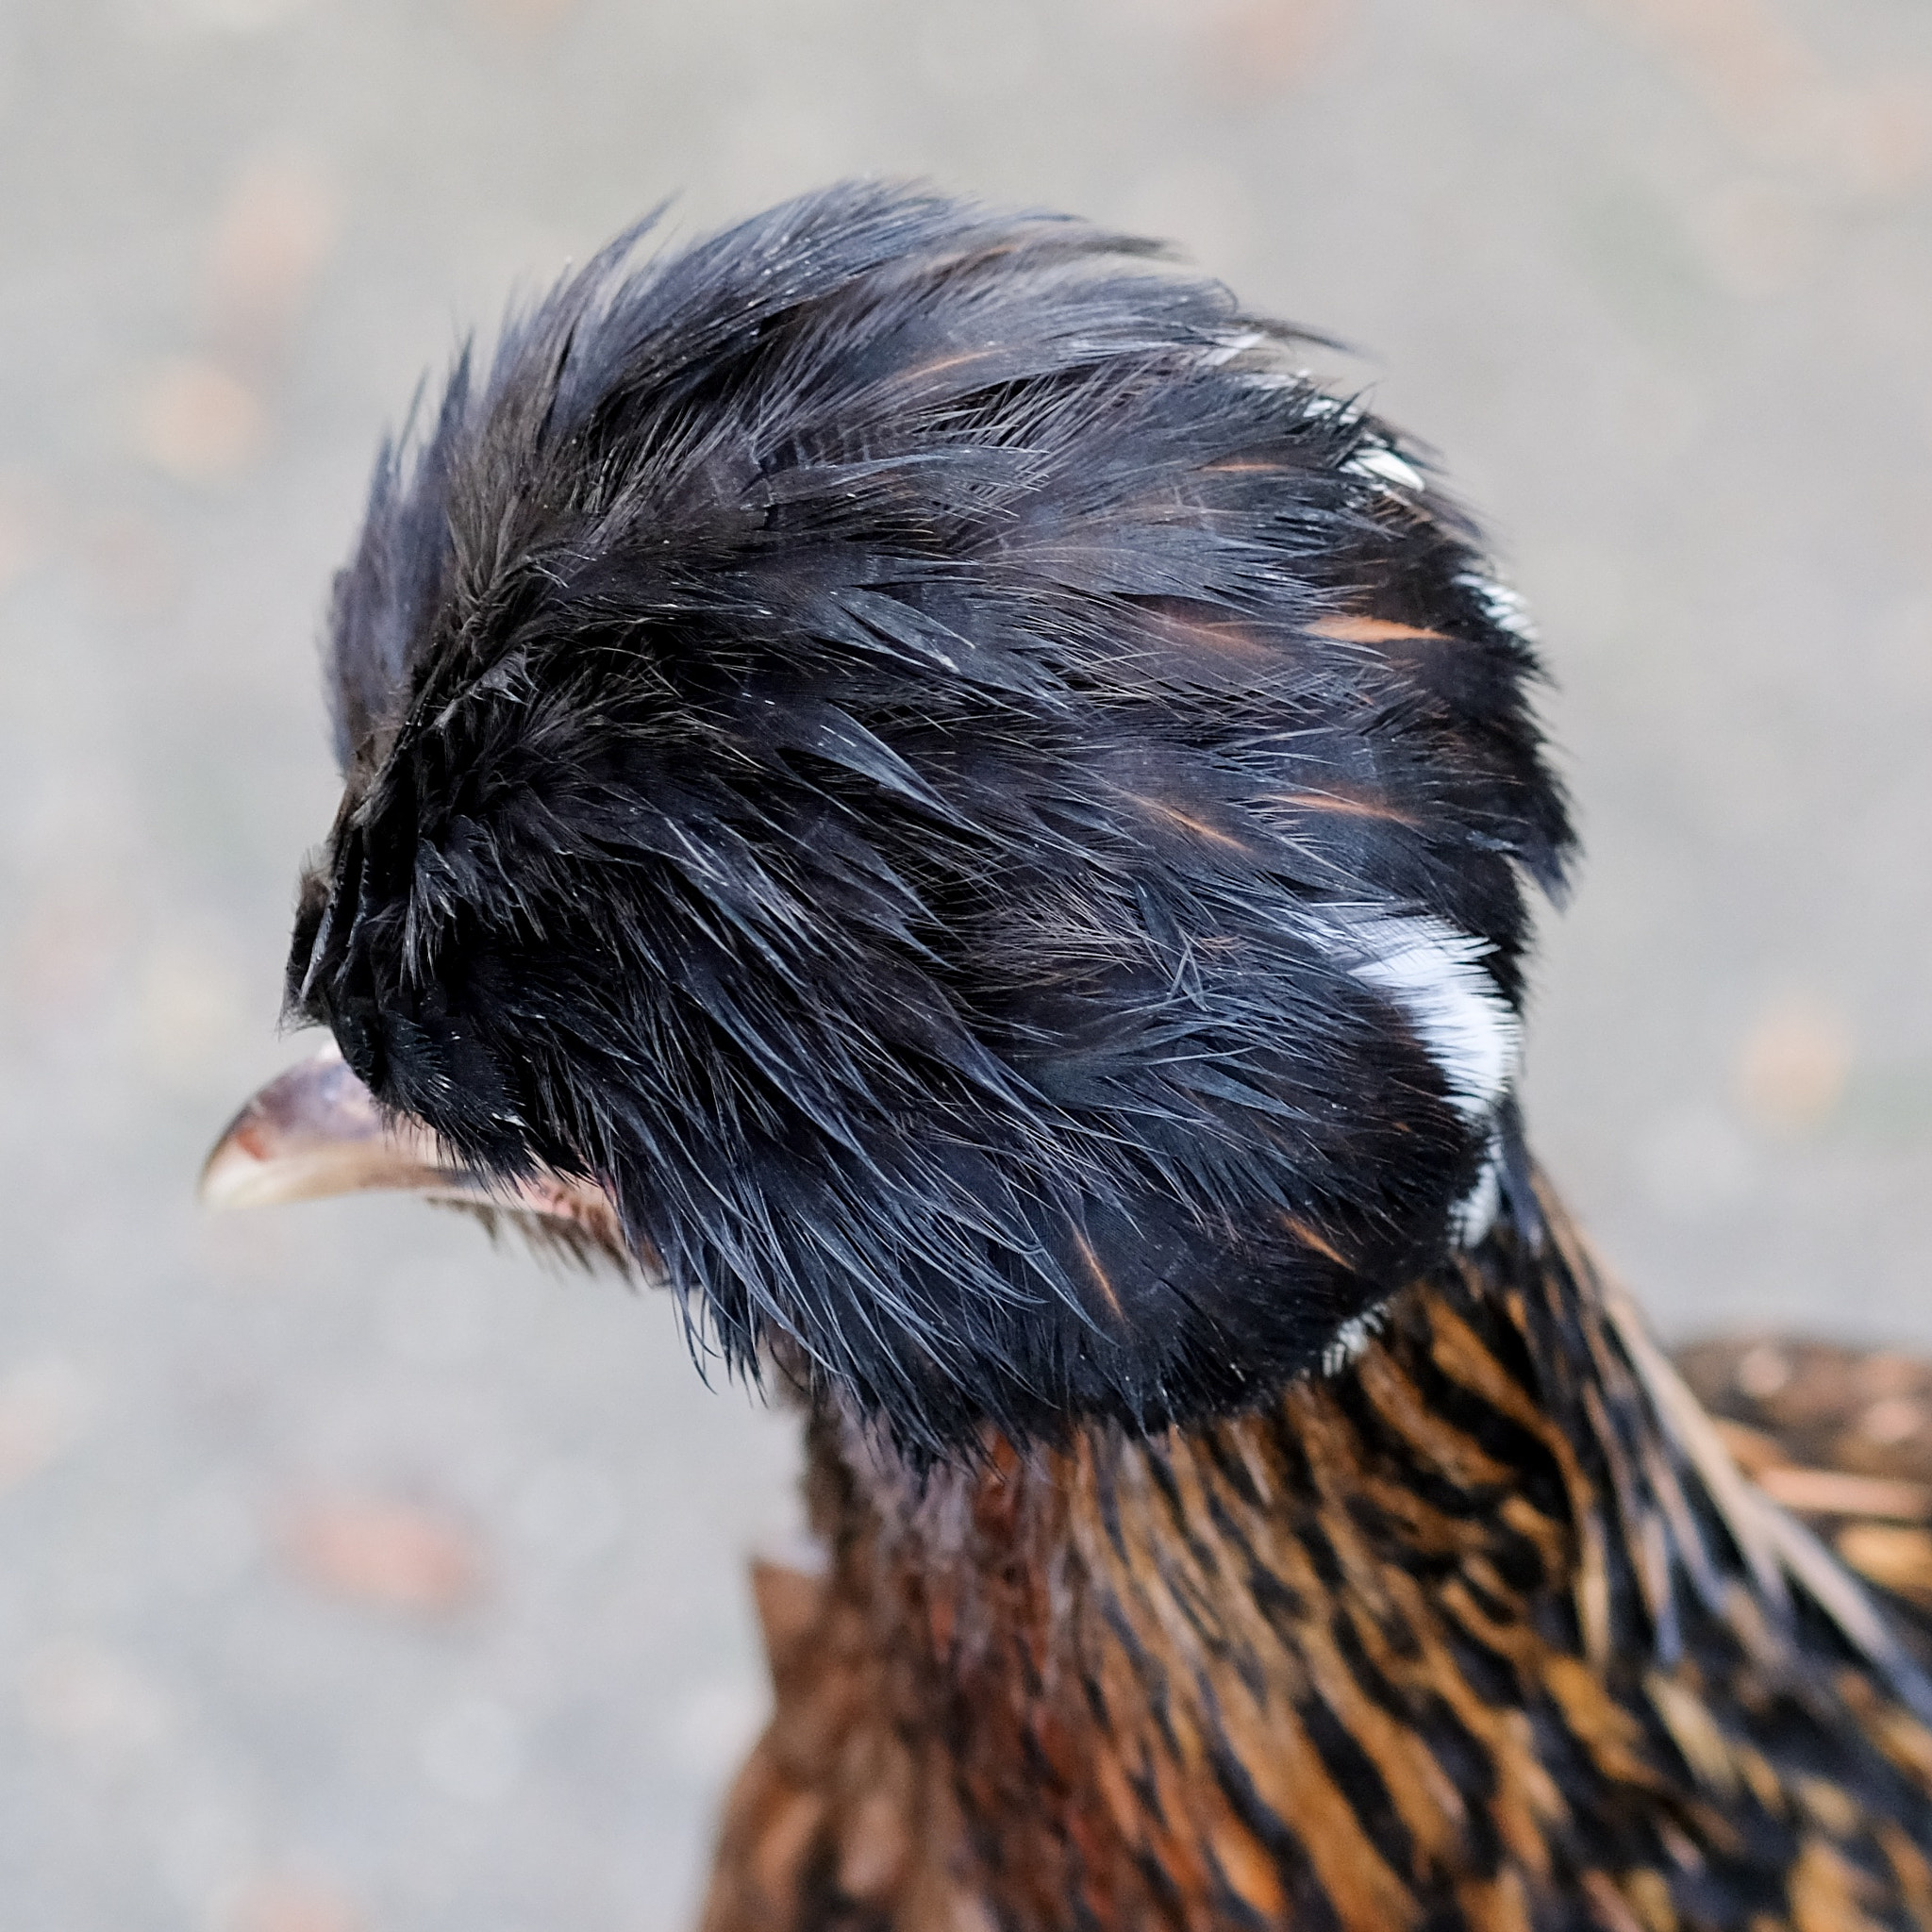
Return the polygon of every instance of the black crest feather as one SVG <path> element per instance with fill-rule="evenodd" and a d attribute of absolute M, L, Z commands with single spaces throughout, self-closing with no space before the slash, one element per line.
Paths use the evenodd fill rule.
<path fill-rule="evenodd" d="M 1524 878 L 1557 884 L 1570 835 L 1524 693 L 1534 658 L 1468 527 L 1391 429 L 1293 371 L 1294 338 L 1135 242 L 1061 218 L 996 216 L 932 194 L 861 184 L 804 198 L 680 252 L 639 264 L 633 232 L 510 325 L 484 373 L 465 356 L 426 431 L 381 456 L 359 549 L 337 584 L 330 653 L 346 798 L 306 891 L 290 969 L 293 1010 L 327 1024 L 375 1093 L 500 1174 L 543 1162 L 608 1183 L 632 1235 L 735 1362 L 779 1334 L 914 1447 L 956 1444 L 987 1419 L 1027 1432 L 1072 1414 L 1109 1413 L 1139 1428 L 1240 1405 L 1318 1359 L 1345 1324 L 1442 1253 L 1495 1145 L 1507 1091 L 1461 1091 L 1446 996 L 1514 1015 L 1526 927 Z"/>

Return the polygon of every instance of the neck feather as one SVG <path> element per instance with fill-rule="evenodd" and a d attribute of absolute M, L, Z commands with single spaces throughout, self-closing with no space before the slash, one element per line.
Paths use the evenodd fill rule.
<path fill-rule="evenodd" d="M 1292 1385 L 1258 1413 L 1141 1441 L 1093 1427 L 1051 1449 L 993 1444 L 985 1461 L 915 1480 L 837 1413 L 811 1418 L 808 1506 L 829 1557 L 820 1578 L 766 1568 L 758 1581 L 778 1691 L 777 1715 L 732 1801 L 707 1932 L 750 1927 L 1062 1928 L 1605 1926 L 1622 1932 L 1677 1924 L 1695 1900 L 1740 1903 L 1690 1923 L 1744 1926 L 1750 1899 L 1774 1907 L 1799 1872 L 1826 1905 L 1909 1890 L 1910 1839 L 1932 1843 L 1932 1698 L 1884 1616 L 1811 1540 L 1747 1486 L 1630 1308 L 1541 1189 L 1535 1235 L 1506 1228 L 1456 1266 L 1395 1296 L 1381 1332 L 1345 1370 Z M 1815 1919 L 1818 1926 L 1892 1924 L 1870 1915 Z"/>

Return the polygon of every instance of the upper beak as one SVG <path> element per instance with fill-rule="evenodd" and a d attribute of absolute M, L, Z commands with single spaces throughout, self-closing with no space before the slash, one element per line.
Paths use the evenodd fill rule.
<path fill-rule="evenodd" d="M 631 1257 L 620 1218 L 608 1192 L 591 1182 L 542 1170 L 517 1183 L 499 1182 L 454 1161 L 426 1125 L 385 1120 L 373 1096 L 331 1043 L 261 1087 L 231 1122 L 208 1155 L 198 1185 L 201 1201 L 217 1209 L 269 1205 L 363 1191 L 405 1191 L 421 1197 L 527 1215 L 616 1257 Z"/>
<path fill-rule="evenodd" d="M 480 1183 L 446 1159 L 428 1129 L 383 1121 L 373 1097 L 332 1043 L 273 1079 L 251 1098 L 220 1137 L 203 1168 L 198 1193 L 205 1204 L 220 1208 L 270 1205 L 367 1191 L 427 1192 L 481 1191 Z"/>

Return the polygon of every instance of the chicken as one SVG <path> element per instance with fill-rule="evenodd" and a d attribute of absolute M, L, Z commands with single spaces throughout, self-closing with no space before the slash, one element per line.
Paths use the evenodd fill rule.
<path fill-rule="evenodd" d="M 1777 1412 L 1712 1421 L 1592 1256 L 1527 1152 L 1516 1092 L 1530 893 L 1560 891 L 1574 840 L 1530 702 L 1539 666 L 1524 614 L 1423 457 L 1386 423 L 1297 370 L 1297 338 L 1132 239 L 864 184 L 814 195 L 653 261 L 633 231 L 508 325 L 488 364 L 462 358 L 435 413 L 381 454 L 359 546 L 336 584 L 328 651 L 343 803 L 301 888 L 287 1008 L 332 1043 L 249 1103 L 209 1159 L 208 1196 L 241 1203 L 390 1186 L 460 1202 L 665 1286 L 698 1341 L 802 1410 L 817 1565 L 757 1573 L 776 1707 L 727 1806 L 705 1932 L 1391 1932 L 1932 1927 L 1932 1698 L 1908 1596 L 1867 1588 L 1769 1491 L 1844 1524 L 1905 1496 L 1906 1475 L 1814 1469 Z M 1762 1358 L 1691 1361 L 1743 1402 L 1776 1393 Z"/>

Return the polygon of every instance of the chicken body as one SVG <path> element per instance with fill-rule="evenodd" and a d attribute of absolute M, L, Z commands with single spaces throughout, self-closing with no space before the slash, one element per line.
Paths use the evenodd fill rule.
<path fill-rule="evenodd" d="M 1881 1601 L 1751 1484 L 1533 1174 L 1516 1093 L 1532 892 L 1561 891 L 1574 840 L 1533 709 L 1534 638 L 1474 531 L 1400 434 L 1294 365 L 1300 338 L 1117 235 L 864 184 L 807 198 L 641 267 L 627 236 L 509 325 L 487 368 L 461 359 L 431 424 L 381 457 L 359 545 L 337 584 L 328 656 L 344 797 L 302 885 L 287 1003 L 335 1045 L 257 1097 L 215 1156 L 208 1186 L 234 1201 L 398 1186 L 509 1215 L 660 1283 L 729 1363 L 791 1385 L 806 1413 L 823 1574 L 762 1574 L 777 1712 L 730 1806 L 706 1932 L 1932 1932 L 1932 1701 L 1904 1603 Z"/>

